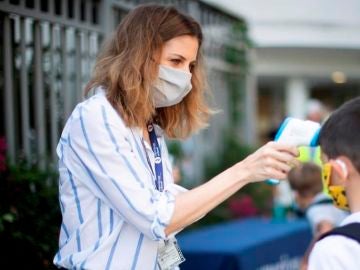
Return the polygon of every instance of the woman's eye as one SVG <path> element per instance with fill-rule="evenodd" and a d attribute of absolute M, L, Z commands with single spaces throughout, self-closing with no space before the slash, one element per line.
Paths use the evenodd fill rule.
<path fill-rule="evenodd" d="M 181 62 L 181 60 L 179 59 L 171 59 L 171 62 L 175 64 L 180 64 Z"/>

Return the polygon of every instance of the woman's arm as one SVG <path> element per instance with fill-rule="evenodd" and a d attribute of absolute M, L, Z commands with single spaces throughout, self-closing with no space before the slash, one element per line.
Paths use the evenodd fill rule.
<path fill-rule="evenodd" d="M 287 173 L 291 168 L 290 164 L 294 162 L 295 157 L 299 154 L 295 147 L 291 147 L 276 143 L 270 142 L 251 155 L 241 162 L 236 164 L 202 185 L 190 191 L 180 194 L 176 197 L 174 213 L 169 224 L 164 232 L 168 235 L 181 229 L 191 224 L 214 208 L 232 195 L 245 185 L 251 182 L 256 182 L 271 178 L 278 179 L 284 179 Z"/>

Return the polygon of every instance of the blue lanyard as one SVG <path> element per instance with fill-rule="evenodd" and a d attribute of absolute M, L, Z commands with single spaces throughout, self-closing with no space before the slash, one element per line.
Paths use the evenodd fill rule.
<path fill-rule="evenodd" d="M 159 146 L 157 138 L 153 124 L 149 123 L 147 127 L 149 135 L 151 146 L 154 153 L 155 159 L 155 183 L 156 189 L 162 192 L 164 189 L 163 170 L 161 154 L 161 150 Z M 146 149 L 145 150 L 150 168 L 151 168 L 151 164 L 147 154 Z"/>

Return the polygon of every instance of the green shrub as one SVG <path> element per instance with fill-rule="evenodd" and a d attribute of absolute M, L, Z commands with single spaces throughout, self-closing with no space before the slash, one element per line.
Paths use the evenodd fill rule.
<path fill-rule="evenodd" d="M 195 228 L 221 222 L 224 222 L 232 219 L 249 217 L 256 215 L 268 216 L 271 215 L 272 195 L 272 187 L 264 183 L 254 183 L 246 186 L 220 205 L 210 212 L 202 219 L 190 227 Z M 217 154 L 205 160 L 205 178 L 210 179 L 236 163 L 242 160 L 255 151 L 255 148 L 245 145 L 239 143 L 233 132 L 224 132 L 223 149 Z"/>
<path fill-rule="evenodd" d="M 59 226 L 61 221 L 61 217 L 58 202 L 57 173 L 50 171 L 40 171 L 35 168 L 30 168 L 24 164 L 19 164 L 15 166 L 8 166 L 2 167 L 0 186 L 0 246 L 2 251 L 0 261 L 0 269 L 55 269 L 52 263 L 57 247 L 58 243 Z"/>

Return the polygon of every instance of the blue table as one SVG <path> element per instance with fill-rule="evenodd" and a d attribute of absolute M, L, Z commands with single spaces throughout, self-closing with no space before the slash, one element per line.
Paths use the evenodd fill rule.
<path fill-rule="evenodd" d="M 312 237 L 309 225 L 305 220 L 275 221 L 263 218 L 250 218 L 212 226 L 188 232 L 181 233 L 177 236 L 179 244 L 184 254 L 186 261 L 181 266 L 181 270 L 220 270 L 283 269 L 298 269 L 300 260 Z"/>

